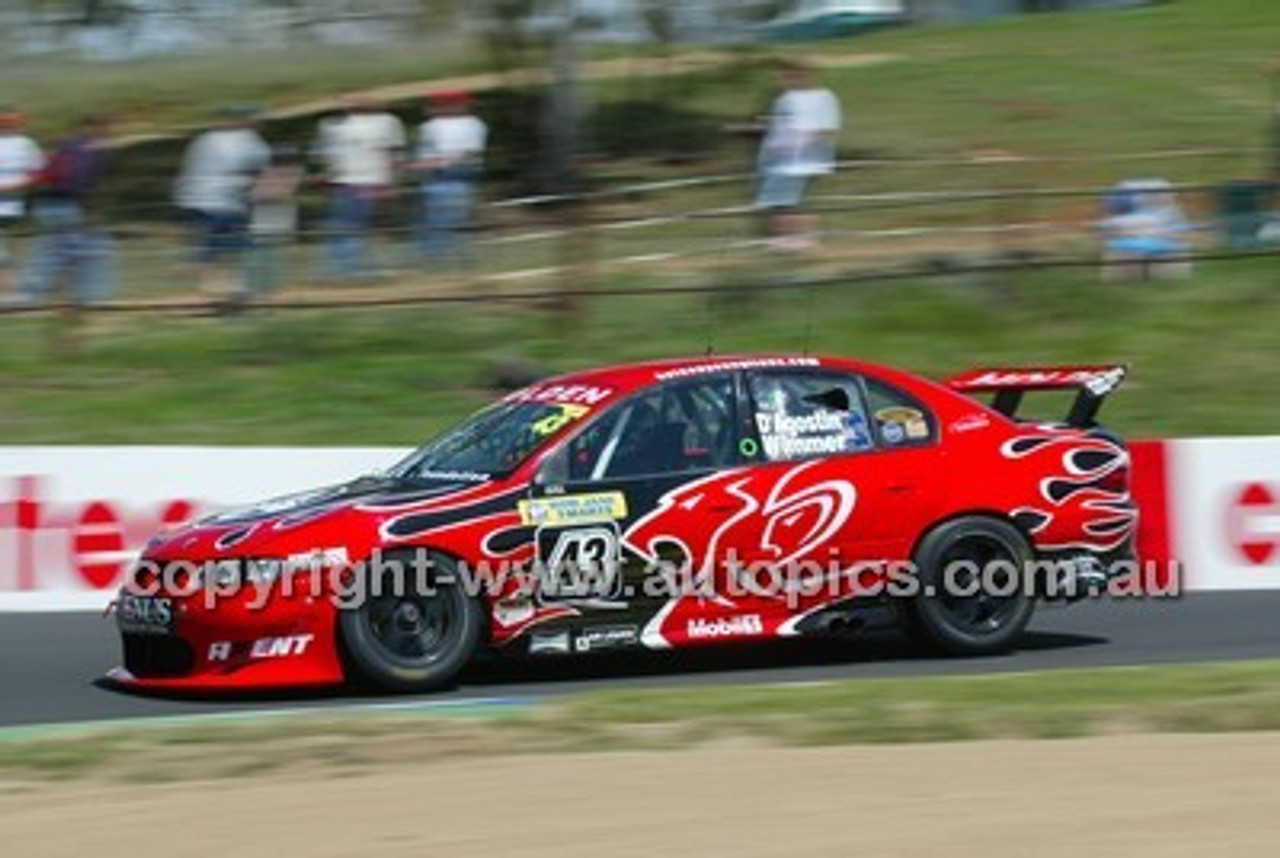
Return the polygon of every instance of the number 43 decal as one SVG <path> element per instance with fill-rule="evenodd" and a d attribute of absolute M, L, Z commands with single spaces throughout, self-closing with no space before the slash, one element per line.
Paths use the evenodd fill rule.
<path fill-rule="evenodd" d="M 620 538 L 615 527 L 601 526 L 554 531 L 545 530 L 539 534 L 540 547 L 545 539 L 556 538 L 549 550 L 541 555 L 546 559 L 541 562 L 539 570 L 540 594 L 543 601 L 569 601 L 609 599 L 617 596 L 621 563 Z"/>

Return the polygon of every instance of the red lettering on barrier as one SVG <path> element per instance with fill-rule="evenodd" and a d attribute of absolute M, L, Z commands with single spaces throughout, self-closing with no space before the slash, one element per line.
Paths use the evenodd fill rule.
<path fill-rule="evenodd" d="M 101 499 L 89 499 L 60 505 L 43 500 L 41 477 L 25 474 L 13 480 L 14 499 L 0 499 L 0 531 L 11 530 L 14 534 L 14 555 L 0 557 L 0 570 L 16 569 L 15 588 L 22 592 L 66 586 L 77 579 L 88 587 L 101 590 L 116 586 L 133 554 L 156 532 L 187 524 L 200 514 L 200 504 L 188 499 L 164 500 L 143 515 L 132 515 L 117 503 Z M 65 554 L 56 554 L 53 562 L 62 568 L 50 568 L 50 542 L 37 540 L 41 534 L 65 534 Z M 0 590 L 8 584 L 0 579 Z"/>
<path fill-rule="evenodd" d="M 83 510 L 73 531 L 72 547 L 77 571 L 83 580 L 96 590 L 111 586 L 123 572 L 125 544 L 119 518 L 113 508 L 101 501 L 95 501 Z"/>
<path fill-rule="evenodd" d="M 1259 483 L 1252 483 L 1243 487 L 1233 500 L 1228 512 L 1227 521 L 1228 538 L 1233 547 L 1251 566 L 1267 566 L 1280 551 L 1280 500 L 1269 486 Z"/>
<path fill-rule="evenodd" d="M 1172 585 L 1170 563 L 1175 560 L 1175 548 L 1170 517 L 1170 493 L 1168 451 L 1165 441 L 1135 441 L 1130 446 L 1132 462 L 1131 493 L 1140 513 L 1135 547 L 1139 560 L 1156 564 L 1156 578 L 1148 583 L 1152 586 L 1163 589 Z"/>
<path fill-rule="evenodd" d="M 163 528 L 172 528 L 184 525 L 192 521 L 196 516 L 196 505 L 188 500 L 177 500 L 170 502 L 164 507 L 160 517 L 160 521 Z"/>
<path fill-rule="evenodd" d="M 14 506 L 17 549 L 17 590 L 27 591 L 36 589 L 35 548 L 35 531 L 39 528 L 40 518 L 37 478 L 33 476 L 20 476 L 17 480 L 17 495 Z"/>

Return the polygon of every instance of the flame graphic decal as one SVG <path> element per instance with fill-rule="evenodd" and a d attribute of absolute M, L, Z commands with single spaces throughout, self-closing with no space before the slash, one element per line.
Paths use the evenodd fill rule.
<path fill-rule="evenodd" d="M 1038 548 L 1049 551 L 1078 550 L 1105 552 L 1121 548 L 1132 536 L 1137 524 L 1137 513 L 1127 489 L 1117 489 L 1115 482 L 1130 466 L 1129 454 L 1121 445 L 1099 436 L 1036 435 L 1016 438 L 1004 443 L 1001 454 L 1011 460 L 1024 460 L 1033 464 L 1034 473 L 1052 475 L 1040 478 L 1036 493 L 1044 503 L 1014 509 L 1012 515 L 1035 539 Z"/>

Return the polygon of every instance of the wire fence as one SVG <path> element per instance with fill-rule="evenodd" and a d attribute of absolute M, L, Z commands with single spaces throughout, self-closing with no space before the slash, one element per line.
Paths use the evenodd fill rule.
<path fill-rule="evenodd" d="M 391 309 L 445 305 L 518 304 L 556 304 L 567 301 L 618 298 L 656 298 L 681 295 L 738 296 L 745 290 L 764 292 L 802 292 L 819 288 L 916 281 L 944 276 L 989 275 L 1058 270 L 1099 270 L 1100 262 L 1096 256 L 1067 256 L 1029 260 L 1013 259 L 952 264 L 942 269 L 935 265 L 916 263 L 890 268 L 856 270 L 795 276 L 782 280 L 762 280 L 758 282 L 709 282 L 654 286 L 569 288 L 510 291 L 465 291 L 364 297 L 350 294 L 327 297 L 274 298 L 253 305 L 261 310 L 280 311 Z M 224 315 L 233 310 L 225 301 L 198 300 L 132 301 L 103 302 L 92 306 L 92 311 L 106 314 L 187 315 Z M 1160 260 L 1164 264 L 1230 263 L 1251 260 L 1280 259 L 1280 248 L 1248 251 L 1210 251 L 1167 255 Z M 46 315 L 50 312 L 87 309 L 63 304 L 42 307 L 0 306 L 0 316 Z"/>
<path fill-rule="evenodd" d="M 726 201 L 725 186 L 737 186 L 740 197 L 748 197 L 753 174 L 742 171 L 623 184 L 573 196 L 505 198 L 484 204 L 471 237 L 473 265 L 442 271 L 415 251 L 416 188 L 398 201 L 400 219 L 381 224 L 375 235 L 392 293 L 372 295 L 322 282 L 319 272 L 331 233 L 319 222 L 306 223 L 277 253 L 283 290 L 255 299 L 263 306 L 281 310 L 581 298 L 606 295 L 716 292 L 724 279 L 742 280 L 769 247 L 757 230 L 758 213 L 748 201 Z M 980 273 L 1032 267 L 1071 268 L 1098 266 L 1101 251 L 1102 201 L 1115 185 L 1020 186 L 1003 171 L 1012 165 L 1088 162 L 1110 166 L 1117 177 L 1126 177 L 1130 164 L 1166 164 L 1199 180 L 1170 182 L 1165 189 L 1183 202 L 1191 231 L 1185 262 L 1273 256 L 1259 237 L 1270 214 L 1264 209 L 1233 213 L 1226 198 L 1239 184 L 1238 165 L 1269 151 L 1260 147 L 1052 157 L 991 155 L 962 158 L 862 160 L 844 163 L 837 179 L 820 184 L 808 207 L 822 218 L 823 249 L 817 254 L 785 260 L 785 266 L 809 284 L 919 276 L 945 256 L 948 270 Z M 125 218 L 109 225 L 116 249 L 118 292 L 91 308 L 114 313 L 196 312 L 220 302 L 191 295 L 190 272 L 182 268 L 190 240 L 179 224 Z M 924 188 L 913 178 L 903 188 L 897 172 L 975 168 L 980 180 L 974 187 Z M 574 280 L 606 284 L 630 271 L 645 277 L 645 284 L 619 292 L 605 286 L 579 287 Z M 49 305 L 0 305 L 0 315 L 47 313 Z M 325 290 L 321 296 L 293 294 L 294 286 Z M 562 221 L 568 203 L 580 209 L 569 224 Z M 885 190 L 859 190 L 875 184 L 889 185 Z M 981 171 L 1002 169 L 995 179 Z"/>

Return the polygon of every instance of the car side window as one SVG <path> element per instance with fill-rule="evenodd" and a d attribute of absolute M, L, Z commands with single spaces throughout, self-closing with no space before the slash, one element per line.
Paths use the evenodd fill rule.
<path fill-rule="evenodd" d="M 618 427 L 622 414 L 626 411 L 625 405 L 611 409 L 589 425 L 567 444 L 567 479 L 572 482 L 581 482 L 591 479 L 593 471 Z"/>
<path fill-rule="evenodd" d="M 568 444 L 569 474 L 571 481 L 596 480 L 677 473 L 726 467 L 738 463 L 738 440 L 735 384 L 733 375 L 720 375 L 701 379 L 673 382 L 638 394 L 607 412 Z"/>
<path fill-rule="evenodd" d="M 874 445 L 856 376 L 829 372 L 754 372 L 749 381 L 754 412 L 753 417 L 765 458 L 770 461 L 789 461 L 865 451 Z"/>
<path fill-rule="evenodd" d="M 870 412 L 879 442 L 886 448 L 927 445 L 934 442 L 937 437 L 937 422 L 934 416 L 922 403 L 899 389 L 874 379 L 867 378 L 865 381 Z"/>

